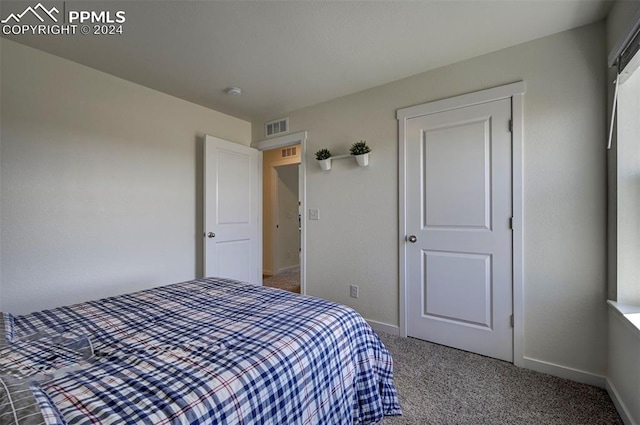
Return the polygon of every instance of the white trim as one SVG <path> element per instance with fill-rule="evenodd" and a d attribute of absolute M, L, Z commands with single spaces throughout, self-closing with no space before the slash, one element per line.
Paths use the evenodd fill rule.
<path fill-rule="evenodd" d="M 281 136 L 274 137 L 251 143 L 251 147 L 255 148 L 262 151 L 275 149 L 276 148 L 294 145 L 299 143 L 306 142 L 307 136 L 307 131 L 293 133 Z"/>
<path fill-rule="evenodd" d="M 278 180 L 276 167 L 271 162 L 268 167 L 270 167 L 269 176 L 271 187 L 271 215 L 272 219 L 269 225 L 271 228 L 271 267 L 275 274 L 279 273 L 278 269 L 279 257 L 278 253 L 279 245 L 279 238 L 277 226 L 279 217 L 278 216 L 279 212 L 278 197 Z"/>
<path fill-rule="evenodd" d="M 400 329 L 398 326 L 385 323 L 376 321 L 369 319 L 365 319 L 372 329 L 376 331 L 382 332 L 398 336 L 400 335 Z"/>
<path fill-rule="evenodd" d="M 519 82 L 462 95 L 435 101 L 419 105 L 404 108 L 397 110 L 397 120 L 405 120 L 410 118 L 442 112 L 449 110 L 456 109 L 513 97 L 516 95 L 521 95 L 525 93 L 525 83 L 522 81 Z"/>
<path fill-rule="evenodd" d="M 407 233 L 406 228 L 406 201 L 407 197 L 406 192 L 407 181 L 406 172 L 406 165 L 407 161 L 406 154 L 406 118 L 401 119 L 398 111 L 399 129 L 398 157 L 399 165 L 399 232 L 398 236 L 399 258 L 399 331 L 401 337 L 407 337 L 407 311 L 406 306 L 407 302 L 406 295 L 406 237 Z"/>
<path fill-rule="evenodd" d="M 625 425 L 639 425 L 635 422 L 634 422 L 629 411 L 629 410 L 625 404 L 621 399 L 618 392 L 612 382 L 607 378 L 605 385 L 605 387 L 609 395 L 615 406 L 617 411 Z"/>
<path fill-rule="evenodd" d="M 606 377 L 601 375 L 594 374 L 589 372 L 540 360 L 527 357 L 522 358 L 522 365 L 518 365 L 518 366 L 539 372 L 582 383 L 603 388 L 605 387 Z"/>
<path fill-rule="evenodd" d="M 510 98 L 512 102 L 512 203 L 513 225 L 513 312 L 514 316 L 513 343 L 514 364 L 526 368 L 527 360 L 524 356 L 524 277 L 523 188 L 523 137 L 524 133 L 523 96 L 526 90 L 526 83 L 522 81 L 502 86 L 397 110 L 397 118 L 399 122 L 399 233 L 398 237 L 399 255 L 399 281 L 400 285 L 399 296 L 399 328 L 400 336 L 407 337 L 406 278 L 406 211 L 405 207 L 406 197 L 406 120 L 414 117 Z"/>
<path fill-rule="evenodd" d="M 640 313 L 640 306 L 625 304 L 617 302 L 610 300 L 607 301 L 610 309 L 614 312 L 616 317 L 628 327 L 636 336 L 640 338 L 640 321 L 631 319 L 632 314 L 634 316 Z"/>
<path fill-rule="evenodd" d="M 306 253 L 307 239 L 306 235 L 308 218 L 306 213 L 307 197 L 307 192 L 306 188 L 307 184 L 306 167 L 307 131 L 302 131 L 268 139 L 251 143 L 251 146 L 261 151 L 269 150 L 299 144 L 301 145 L 301 155 L 300 170 L 302 183 L 301 188 L 301 209 L 303 212 L 301 215 L 302 224 L 301 245 L 300 265 L 301 273 L 301 294 L 306 294 L 306 272 L 307 266 Z"/>
<path fill-rule="evenodd" d="M 523 98 L 524 92 L 514 94 L 512 98 L 512 209 L 513 219 L 512 240 L 513 306 L 514 323 L 513 332 L 513 357 L 515 366 L 521 366 L 522 360 L 525 356 L 524 345 L 525 314 L 524 309 L 524 233 L 523 229 L 524 217 L 524 205 L 523 166 L 524 156 L 523 152 L 524 128 Z"/>
<path fill-rule="evenodd" d="M 258 198 L 257 202 L 258 216 L 258 231 L 259 241 L 256 254 L 258 263 L 256 268 L 257 276 L 257 280 L 256 284 L 262 285 L 263 283 L 262 275 L 263 245 L 263 236 L 264 232 L 263 227 L 263 221 L 262 208 L 264 200 L 263 195 L 262 177 L 263 175 L 263 152 L 258 150 L 258 171 L 257 182 Z"/>

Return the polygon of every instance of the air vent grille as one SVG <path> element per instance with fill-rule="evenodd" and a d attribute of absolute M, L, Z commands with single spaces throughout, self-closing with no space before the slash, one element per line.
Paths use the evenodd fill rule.
<path fill-rule="evenodd" d="M 296 156 L 296 147 L 290 147 L 288 148 L 283 148 L 281 157 L 283 158 L 292 157 Z"/>
<path fill-rule="evenodd" d="M 265 123 L 265 132 L 267 137 L 285 133 L 289 131 L 289 118 L 284 118 Z"/>

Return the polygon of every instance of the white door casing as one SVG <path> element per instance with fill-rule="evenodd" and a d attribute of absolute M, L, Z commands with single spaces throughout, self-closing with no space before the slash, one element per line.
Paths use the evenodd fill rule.
<path fill-rule="evenodd" d="M 255 149 L 211 136 L 206 135 L 204 150 L 204 245 L 203 249 L 204 261 L 204 275 L 234 279 L 260 285 L 262 284 L 262 268 L 261 189 L 260 179 L 262 167 L 262 153 Z"/>
<path fill-rule="evenodd" d="M 515 288 L 513 282 L 521 277 L 521 261 L 514 257 L 521 254 L 521 229 L 518 225 L 518 235 L 512 235 L 511 217 L 521 213 L 520 177 L 521 171 L 515 157 L 521 154 L 519 147 L 512 149 L 512 135 L 509 129 L 512 112 L 512 92 L 525 91 L 522 83 L 399 110 L 401 167 L 400 184 L 401 334 L 411 336 L 509 361 L 514 361 L 514 350 L 520 355 L 520 349 L 514 345 L 514 332 L 511 326 L 512 314 L 521 315 L 521 291 Z M 406 239 L 410 236 L 416 236 L 415 244 Z M 521 345 L 521 336 L 518 331 L 517 343 Z"/>
<path fill-rule="evenodd" d="M 293 133 L 282 136 L 267 139 L 259 141 L 253 142 L 251 146 L 261 151 L 265 151 L 277 148 L 299 144 L 301 145 L 301 160 L 299 172 L 299 198 L 301 203 L 300 207 L 301 211 L 306 212 L 306 149 L 307 131 L 300 131 L 302 132 Z M 306 295 L 306 240 L 307 214 L 301 213 L 301 224 L 300 245 L 301 249 L 300 256 L 300 263 L 301 293 Z"/>

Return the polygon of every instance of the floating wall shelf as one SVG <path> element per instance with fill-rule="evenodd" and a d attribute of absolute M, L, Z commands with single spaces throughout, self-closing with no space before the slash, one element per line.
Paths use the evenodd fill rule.
<path fill-rule="evenodd" d="M 323 171 L 327 171 L 331 170 L 332 164 L 332 160 L 337 160 L 347 158 L 352 158 L 356 159 L 358 166 L 363 167 L 368 166 L 369 160 L 369 153 L 355 156 L 349 154 L 332 156 L 330 158 L 323 160 L 318 160 L 319 165 Z"/>

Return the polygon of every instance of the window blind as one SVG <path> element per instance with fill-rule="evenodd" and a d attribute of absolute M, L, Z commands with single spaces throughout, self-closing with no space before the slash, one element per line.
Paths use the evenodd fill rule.
<path fill-rule="evenodd" d="M 615 86 L 607 147 L 607 149 L 611 149 L 613 135 L 617 112 L 617 102 L 619 85 L 624 83 L 629 76 L 640 66 L 640 54 L 637 53 L 640 51 L 640 9 L 636 14 L 627 32 L 621 39 L 615 48 L 609 53 L 609 66 L 617 66 L 616 78 L 614 81 Z"/>
<path fill-rule="evenodd" d="M 629 64 L 633 62 L 633 58 L 640 49 L 640 29 L 637 29 L 634 36 L 631 40 L 627 45 L 619 56 L 618 63 L 618 73 L 623 73 L 626 69 Z M 631 73 L 636 69 L 629 69 L 628 72 Z"/>

